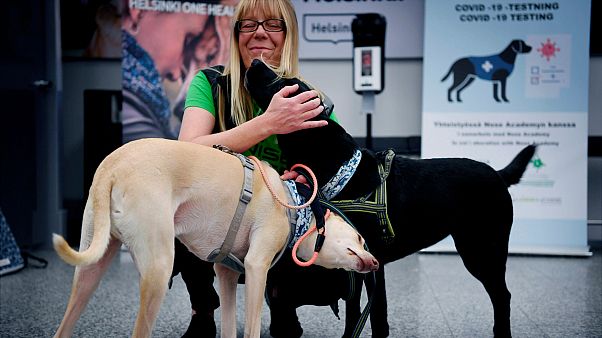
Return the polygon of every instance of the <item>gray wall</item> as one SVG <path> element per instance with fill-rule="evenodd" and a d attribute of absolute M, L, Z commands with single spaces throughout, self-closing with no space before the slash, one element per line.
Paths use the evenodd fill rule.
<path fill-rule="evenodd" d="M 121 86 L 121 63 L 117 61 L 70 61 L 63 63 L 63 133 L 64 137 L 63 162 L 63 192 L 66 198 L 75 199 L 83 199 L 83 91 L 87 89 L 102 89 L 119 90 Z M 376 97 L 376 111 L 372 119 L 374 137 L 401 137 L 421 135 L 422 60 L 389 60 L 386 64 L 385 90 Z M 350 134 L 357 137 L 364 137 L 366 133 L 365 117 L 360 114 L 361 97 L 352 90 L 352 82 L 351 61 L 302 61 L 301 68 L 304 78 L 328 94 L 335 104 L 337 115 Z M 588 165 L 588 200 L 589 240 L 602 242 L 602 158 L 590 158 Z M 589 136 L 602 136 L 602 61 L 602 57 L 590 58 L 589 119 Z"/>

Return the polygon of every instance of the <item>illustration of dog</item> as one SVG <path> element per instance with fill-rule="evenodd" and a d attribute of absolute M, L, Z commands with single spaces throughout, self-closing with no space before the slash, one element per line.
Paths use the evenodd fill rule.
<path fill-rule="evenodd" d="M 506 81 L 513 71 L 516 58 L 518 54 L 526 54 L 530 52 L 532 47 L 528 45 L 522 40 L 513 40 L 503 51 L 497 54 L 486 56 L 473 56 L 461 58 L 455 61 L 441 81 L 445 81 L 453 72 L 453 83 L 448 90 L 448 101 L 453 103 L 452 96 L 452 92 L 456 90 L 456 102 L 462 102 L 460 96 L 461 92 L 473 82 L 476 77 L 485 80 L 493 82 L 493 97 L 497 102 L 501 102 L 499 97 L 500 89 L 497 87 L 501 87 L 501 97 L 504 102 L 509 102 L 506 96 Z"/>
<path fill-rule="evenodd" d="M 216 149 L 191 143 L 160 139 L 143 139 L 128 143 L 107 156 L 96 171 L 84 212 L 79 253 L 73 250 L 61 236 L 55 234 L 53 239 L 55 250 L 64 261 L 76 266 L 71 294 L 64 317 L 54 337 L 70 337 L 77 321 L 122 243 L 129 249 L 140 275 L 140 301 L 138 314 L 132 337 L 149 337 L 167 290 L 174 259 L 174 237 L 178 238 L 193 254 L 206 261 L 223 244 L 232 227 L 228 226 L 239 211 L 238 206 L 246 170 L 238 157 Z M 252 195 L 240 220 L 230 252 L 237 260 L 244 262 L 246 302 L 245 315 L 245 337 L 260 337 L 262 303 L 268 269 L 275 257 L 287 244 L 287 238 L 291 230 L 287 209 L 276 202 L 265 184 L 267 180 L 281 200 L 287 200 L 284 184 L 277 172 L 265 164 L 266 180 L 255 167 L 247 177 L 251 177 Z M 365 273 L 378 268 L 378 262 L 363 248 L 364 240 L 351 226 L 335 214 L 326 219 L 324 243 L 315 263 L 328 268 L 341 268 Z M 219 283 L 222 316 L 221 337 L 236 337 L 236 286 L 240 273 L 220 264 L 214 264 Z M 317 234 L 313 231 L 306 241 L 300 242 L 299 257 L 308 261 L 312 255 Z"/>

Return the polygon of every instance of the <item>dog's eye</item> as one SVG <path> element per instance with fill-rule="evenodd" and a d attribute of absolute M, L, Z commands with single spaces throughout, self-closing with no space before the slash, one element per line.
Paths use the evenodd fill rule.
<path fill-rule="evenodd" d="M 364 243 L 364 241 L 361 235 L 358 233 L 358 241 L 361 242 L 359 243 L 363 245 Z"/>

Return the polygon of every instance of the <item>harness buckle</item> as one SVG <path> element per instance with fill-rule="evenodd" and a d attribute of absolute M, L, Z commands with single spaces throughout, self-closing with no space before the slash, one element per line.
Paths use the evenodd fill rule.
<path fill-rule="evenodd" d="M 247 204 L 251 201 L 253 193 L 250 189 L 249 191 L 246 187 L 242 190 L 241 194 L 240 199 L 243 203 Z"/>
<path fill-rule="evenodd" d="M 249 158 L 243 155 L 240 155 L 243 157 L 239 157 L 242 161 L 244 158 L 243 165 L 246 169 L 254 170 L 255 168 L 254 164 L 252 162 Z"/>

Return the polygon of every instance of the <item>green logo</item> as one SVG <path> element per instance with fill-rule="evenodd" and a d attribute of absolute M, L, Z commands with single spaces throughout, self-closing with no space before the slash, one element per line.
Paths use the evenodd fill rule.
<path fill-rule="evenodd" d="M 530 162 L 536 170 L 538 170 L 542 167 L 546 165 L 544 163 L 539 156 L 535 155 L 530 161 Z"/>

